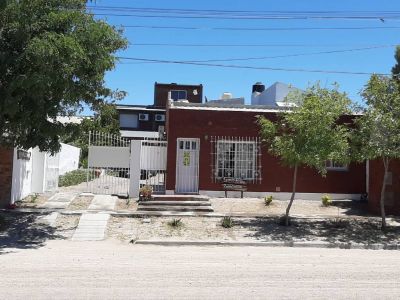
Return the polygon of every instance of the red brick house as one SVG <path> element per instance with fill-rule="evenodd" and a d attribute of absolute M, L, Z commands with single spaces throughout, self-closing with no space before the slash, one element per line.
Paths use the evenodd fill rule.
<path fill-rule="evenodd" d="M 167 162 L 166 193 L 196 193 L 220 196 L 224 194 L 221 182 L 225 178 L 242 179 L 247 182 L 247 189 L 246 196 L 265 196 L 271 194 L 278 198 L 287 199 L 291 190 L 293 172 L 290 168 L 281 166 L 279 159 L 272 157 L 261 143 L 259 137 L 259 126 L 255 123 L 257 115 L 263 115 L 272 120 L 276 118 L 277 108 L 270 108 L 263 106 L 179 103 L 173 102 L 167 112 L 168 157 Z M 322 193 L 329 193 L 334 198 L 360 199 L 361 195 L 367 192 L 367 174 L 366 163 L 353 163 L 348 166 L 341 166 L 330 163 L 327 176 L 322 178 L 315 170 L 304 167 L 299 170 L 297 188 L 299 198 L 312 199 L 320 198 Z M 231 195 L 239 195 L 239 192 L 230 192 Z"/>
<path fill-rule="evenodd" d="M 0 207 L 6 207 L 10 202 L 12 186 L 13 166 L 13 157 L 14 153 L 13 149 L 9 149 L 0 147 Z"/>

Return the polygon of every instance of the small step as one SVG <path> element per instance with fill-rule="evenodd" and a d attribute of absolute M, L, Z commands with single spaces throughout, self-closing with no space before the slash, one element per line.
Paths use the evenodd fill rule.
<path fill-rule="evenodd" d="M 209 199 L 209 197 L 200 195 L 153 195 L 152 198 L 153 201 L 208 201 Z"/>
<path fill-rule="evenodd" d="M 208 201 L 174 201 L 165 200 L 161 201 L 143 201 L 139 203 L 139 205 L 146 206 L 193 206 L 211 206 L 211 203 Z"/>
<path fill-rule="evenodd" d="M 213 210 L 211 206 L 157 206 L 153 205 L 155 206 L 140 206 L 138 207 L 138 211 L 161 211 L 180 212 L 213 212 Z"/>

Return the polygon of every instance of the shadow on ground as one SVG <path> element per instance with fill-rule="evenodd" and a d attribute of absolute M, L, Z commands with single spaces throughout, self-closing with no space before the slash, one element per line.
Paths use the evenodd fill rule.
<path fill-rule="evenodd" d="M 400 226 L 389 226 L 385 232 L 380 231 L 380 223 L 377 218 L 365 219 L 359 219 L 339 218 L 315 220 L 307 219 L 292 219 L 291 226 L 286 227 L 279 224 L 279 218 L 260 218 L 256 219 L 249 219 L 239 220 L 235 223 L 250 232 L 245 236 L 262 241 L 278 241 L 282 242 L 299 241 L 319 241 L 331 243 L 350 243 L 371 244 L 378 243 L 389 244 L 400 243 Z"/>
<path fill-rule="evenodd" d="M 10 252 L 5 250 L 6 248 L 31 249 L 39 248 L 45 245 L 46 241 L 58 239 L 65 239 L 65 237 L 59 234 L 60 230 L 45 223 L 40 221 L 41 218 L 45 216 L 45 214 L 18 214 L 11 212 L 4 213 L 0 213 L 0 255 Z"/>

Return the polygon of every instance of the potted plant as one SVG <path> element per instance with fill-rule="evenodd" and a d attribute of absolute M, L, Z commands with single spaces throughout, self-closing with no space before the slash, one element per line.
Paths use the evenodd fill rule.
<path fill-rule="evenodd" d="M 146 201 L 151 199 L 152 193 L 153 191 L 151 186 L 149 185 L 144 185 L 144 186 L 140 188 L 139 195 L 139 201 Z"/>

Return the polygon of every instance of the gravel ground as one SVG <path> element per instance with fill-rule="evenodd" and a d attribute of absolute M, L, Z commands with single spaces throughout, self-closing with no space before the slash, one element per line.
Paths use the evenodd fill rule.
<path fill-rule="evenodd" d="M 400 223 L 394 223 L 386 233 L 382 233 L 379 227 L 379 220 L 375 218 L 369 219 L 340 219 L 292 220 L 292 226 L 287 227 L 279 225 L 279 218 L 233 218 L 234 224 L 233 228 L 222 228 L 221 223 L 222 218 L 198 217 L 184 217 L 180 218 L 183 224 L 180 228 L 173 228 L 168 223 L 174 218 L 168 217 L 155 217 L 146 219 L 138 218 L 131 218 L 111 217 L 108 224 L 107 237 L 124 241 L 129 241 L 133 239 L 148 240 L 208 241 L 246 241 L 250 242 L 263 241 L 320 241 L 333 243 L 338 242 L 347 242 L 368 244 L 373 243 L 400 243 Z"/>
<path fill-rule="evenodd" d="M 247 247 L 201 247 L 185 246 L 167 247 L 124 244 L 110 241 L 89 242 L 51 241 L 41 248 L 25 249 L 7 249 L 0 257 L 0 282 L 1 298 L 8 299 L 255 299 L 399 299 L 400 257 L 397 251 L 371 250 L 361 250 Z"/>
<path fill-rule="evenodd" d="M 15 203 L 18 208 L 35 208 L 47 202 L 48 198 L 55 194 L 53 193 L 43 193 L 45 194 L 30 195 L 19 201 L 15 201 L 17 202 Z"/>
<path fill-rule="evenodd" d="M 80 217 L 80 215 L 63 215 L 59 214 L 56 220 L 55 226 L 58 234 L 61 236 L 66 239 L 70 239 L 75 231 L 75 230 L 78 225 Z"/>
<path fill-rule="evenodd" d="M 116 203 L 115 210 L 120 211 L 137 211 L 138 204 L 137 203 L 137 199 L 131 199 L 133 198 L 126 199 L 122 199 L 118 198 Z"/>
<path fill-rule="evenodd" d="M 67 208 L 69 210 L 84 210 L 88 209 L 89 206 L 94 197 L 92 196 L 77 196 L 69 205 Z"/>
<path fill-rule="evenodd" d="M 212 198 L 210 201 L 215 212 L 220 213 L 242 213 L 255 214 L 276 215 L 280 215 L 284 214 L 289 201 L 279 200 L 274 200 L 268 207 L 264 203 L 264 199 L 256 198 Z M 326 207 L 322 205 L 320 201 L 300 200 L 295 199 L 290 212 L 292 214 L 307 215 L 330 216 L 359 215 L 366 215 L 366 204 L 353 201 L 333 201 L 333 205 Z"/>

